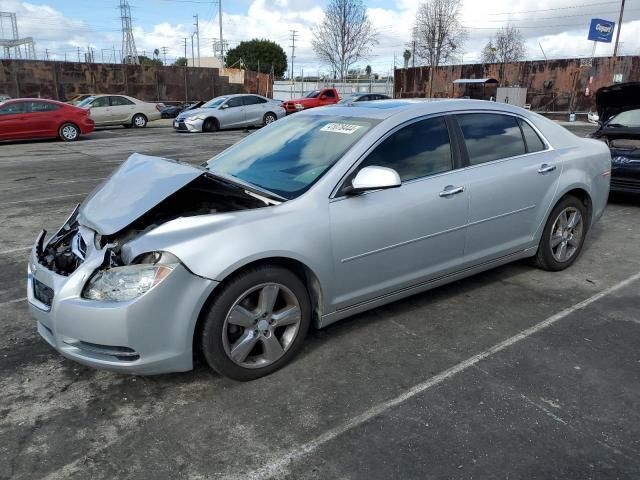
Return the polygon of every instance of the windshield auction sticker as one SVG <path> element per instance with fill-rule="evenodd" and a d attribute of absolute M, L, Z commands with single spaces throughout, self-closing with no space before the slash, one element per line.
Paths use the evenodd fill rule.
<path fill-rule="evenodd" d="M 329 123 L 320 129 L 322 131 L 346 134 L 352 134 L 362 127 L 361 126 L 352 124 L 334 123 Z"/>

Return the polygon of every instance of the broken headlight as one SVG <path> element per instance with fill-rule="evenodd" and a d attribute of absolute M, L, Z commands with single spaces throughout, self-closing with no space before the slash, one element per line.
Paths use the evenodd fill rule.
<path fill-rule="evenodd" d="M 86 284 L 82 296 L 87 299 L 99 301 L 123 302 L 132 300 L 144 294 L 152 288 L 162 282 L 173 270 L 178 264 L 177 258 L 170 254 L 153 252 L 145 255 L 142 259 L 143 263 L 114 267 L 97 271 Z"/>

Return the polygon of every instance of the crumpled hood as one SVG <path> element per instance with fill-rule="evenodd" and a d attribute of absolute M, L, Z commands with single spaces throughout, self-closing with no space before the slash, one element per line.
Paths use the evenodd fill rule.
<path fill-rule="evenodd" d="M 596 106 L 600 122 L 605 122 L 614 115 L 629 110 L 640 109 L 640 82 L 630 82 L 626 83 L 616 84 L 598 89 L 596 93 Z"/>
<path fill-rule="evenodd" d="M 213 112 L 217 109 L 213 108 L 197 108 L 182 112 L 178 115 L 178 119 L 182 119 L 196 115 L 200 113 L 206 113 L 208 114 Z"/>
<path fill-rule="evenodd" d="M 122 230 L 157 205 L 166 198 L 205 173 L 203 169 L 168 159 L 138 154 L 132 155 L 109 177 L 92 192 L 80 205 L 78 219 L 79 223 L 92 229 L 102 235 L 110 235 Z"/>

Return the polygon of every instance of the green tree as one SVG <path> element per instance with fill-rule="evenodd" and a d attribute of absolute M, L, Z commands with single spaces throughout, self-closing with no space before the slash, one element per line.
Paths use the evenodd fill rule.
<path fill-rule="evenodd" d="M 272 64 L 275 77 L 282 77 L 287 68 L 287 58 L 286 54 L 280 45 L 272 41 L 264 39 L 254 39 L 250 41 L 243 41 L 236 47 L 229 50 L 226 55 L 225 64 L 228 67 L 234 66 L 238 67 L 240 59 L 246 69 L 254 71 L 259 71 L 263 73 L 270 73 Z"/>
<path fill-rule="evenodd" d="M 372 69 L 370 65 L 366 65 L 365 70 L 365 72 L 368 78 L 369 77 L 371 76 Z"/>
<path fill-rule="evenodd" d="M 187 66 L 188 62 L 186 57 L 178 57 L 173 64 L 173 66 L 179 66 L 184 67 L 182 66 Z"/>
<path fill-rule="evenodd" d="M 163 65 L 162 61 L 158 59 L 153 59 L 143 55 L 139 55 L 138 57 L 140 65 L 144 65 L 161 66 Z"/>

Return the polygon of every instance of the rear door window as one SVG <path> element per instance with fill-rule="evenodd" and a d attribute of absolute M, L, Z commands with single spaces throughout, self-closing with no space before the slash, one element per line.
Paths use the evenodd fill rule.
<path fill-rule="evenodd" d="M 121 106 L 134 105 L 134 103 L 126 98 L 121 96 L 111 96 L 110 98 L 111 106 Z"/>
<path fill-rule="evenodd" d="M 97 98 L 92 101 L 91 106 L 92 108 L 99 107 L 108 107 L 109 105 L 109 97 L 105 96 L 106 97 L 101 97 Z"/>
<path fill-rule="evenodd" d="M 520 155 L 527 153 L 522 133 L 516 118 L 508 115 L 480 113 L 455 115 L 463 134 L 469 158 L 470 165 L 475 165 Z"/>
<path fill-rule="evenodd" d="M 328 98 L 335 98 L 335 94 L 334 94 L 333 90 L 328 90 L 324 92 L 324 95 Z"/>
<path fill-rule="evenodd" d="M 34 112 L 32 113 L 45 112 L 54 111 L 59 109 L 58 105 L 52 103 L 42 102 L 29 102 L 29 111 Z"/>

